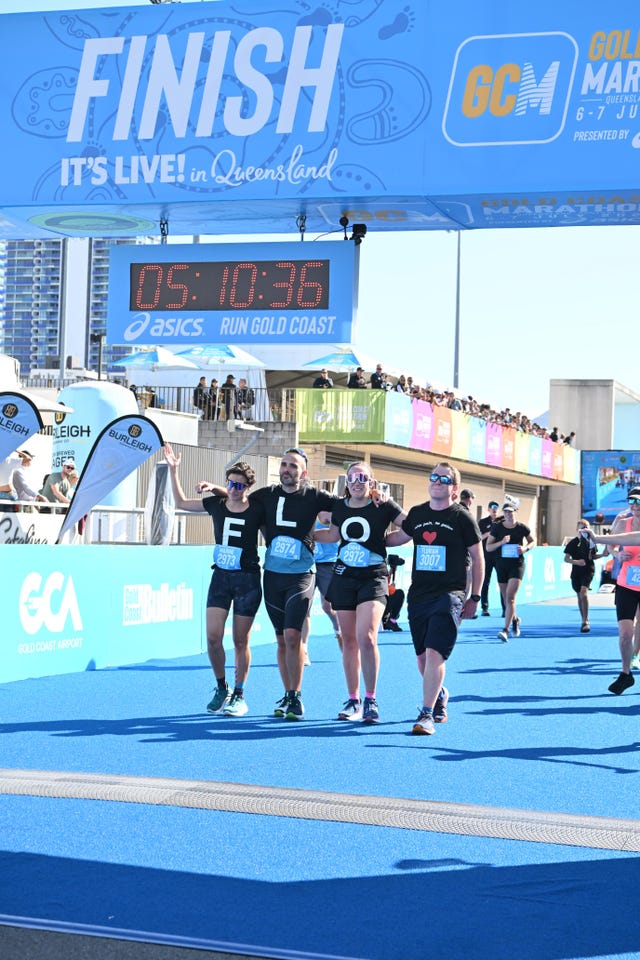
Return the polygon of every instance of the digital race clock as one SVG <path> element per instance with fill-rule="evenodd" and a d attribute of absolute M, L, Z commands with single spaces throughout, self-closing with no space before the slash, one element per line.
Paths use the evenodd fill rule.
<path fill-rule="evenodd" d="M 119 244 L 110 250 L 110 262 L 107 337 L 108 343 L 153 344 L 170 342 L 183 344 L 232 342 L 253 343 L 351 343 L 356 297 L 358 247 L 348 240 L 324 242 L 247 243 L 140 246 Z"/>

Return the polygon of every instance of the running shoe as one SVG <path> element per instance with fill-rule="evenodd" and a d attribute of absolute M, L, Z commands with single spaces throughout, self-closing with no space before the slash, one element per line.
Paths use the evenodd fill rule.
<path fill-rule="evenodd" d="M 248 706 L 243 696 L 233 693 L 230 698 L 227 704 L 222 711 L 225 716 L 245 716 L 248 712 Z"/>
<path fill-rule="evenodd" d="M 515 637 L 519 637 L 521 632 L 520 629 L 520 622 L 521 622 L 519 617 L 513 618 L 511 626 L 512 634 Z"/>
<path fill-rule="evenodd" d="M 219 714 L 227 704 L 230 698 L 230 692 L 228 686 L 222 687 L 224 688 L 218 687 L 215 691 L 212 699 L 207 706 L 207 712 L 213 714 Z"/>
<path fill-rule="evenodd" d="M 435 727 L 432 712 L 423 708 L 420 712 L 413 726 L 412 731 L 412 735 L 432 735 L 435 731 Z"/>
<path fill-rule="evenodd" d="M 507 643 L 509 639 L 506 629 L 502 629 L 497 635 L 498 639 L 502 640 L 503 642 Z"/>
<path fill-rule="evenodd" d="M 640 669 L 640 659 L 638 655 L 639 654 L 634 654 L 631 661 L 631 668 L 634 669 Z"/>
<path fill-rule="evenodd" d="M 304 715 L 304 708 L 300 696 L 296 693 L 294 693 L 289 695 L 285 717 L 285 719 L 297 721 L 303 719 Z"/>
<path fill-rule="evenodd" d="M 347 700 L 344 704 L 343 708 L 339 711 L 337 719 L 340 720 L 360 720 L 362 717 L 362 703 L 360 699 L 352 699 Z"/>
<path fill-rule="evenodd" d="M 616 695 L 620 695 L 626 689 L 634 685 L 635 680 L 631 673 L 627 673 L 621 672 L 618 677 L 608 688 L 608 690 Z"/>
<path fill-rule="evenodd" d="M 433 711 L 433 717 L 434 723 L 444 723 L 448 720 L 447 706 L 449 695 L 447 688 L 443 686 L 438 695 Z"/>
<path fill-rule="evenodd" d="M 273 715 L 274 717 L 278 717 L 280 718 L 285 717 L 287 710 L 288 702 L 289 698 L 287 693 L 275 704 Z"/>
<path fill-rule="evenodd" d="M 379 714 L 378 705 L 376 699 L 365 697 L 362 714 L 362 722 L 365 724 L 373 724 L 379 722 Z"/>

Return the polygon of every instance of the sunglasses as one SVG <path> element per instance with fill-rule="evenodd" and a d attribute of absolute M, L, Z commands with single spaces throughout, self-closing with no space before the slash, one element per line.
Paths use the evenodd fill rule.
<path fill-rule="evenodd" d="M 640 505 L 640 498 L 636 497 L 633 497 L 628 499 L 628 503 L 631 505 Z"/>
<path fill-rule="evenodd" d="M 290 448 L 285 451 L 285 455 L 291 453 L 296 454 L 300 456 L 304 459 L 305 463 L 308 463 L 308 458 L 305 452 L 300 448 Z"/>
<path fill-rule="evenodd" d="M 358 482 L 365 484 L 371 482 L 372 478 L 366 474 L 360 473 L 352 473 L 347 476 L 347 483 L 352 484 Z"/>
<path fill-rule="evenodd" d="M 229 490 L 237 489 L 238 491 L 242 491 L 248 487 L 248 484 L 243 482 L 228 480 L 227 482 L 227 486 Z"/>
<path fill-rule="evenodd" d="M 447 485 L 453 485 L 455 480 L 451 477 L 446 475 L 439 475 L 434 473 L 430 475 L 430 481 L 436 483 Z"/>

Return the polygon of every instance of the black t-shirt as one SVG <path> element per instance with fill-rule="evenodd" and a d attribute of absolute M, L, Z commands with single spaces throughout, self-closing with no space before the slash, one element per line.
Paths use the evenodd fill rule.
<path fill-rule="evenodd" d="M 217 495 L 204 498 L 202 502 L 205 509 L 210 515 L 213 521 L 216 548 L 214 548 L 214 565 L 221 569 L 238 569 L 251 572 L 259 571 L 259 557 L 257 547 L 258 535 L 265 522 L 264 509 L 262 503 L 249 501 L 249 507 L 243 512 L 232 512 L 227 507 L 227 498 Z"/>
<path fill-rule="evenodd" d="M 468 510 L 455 503 L 444 510 L 433 510 L 427 502 L 412 507 L 401 527 L 412 538 L 414 545 L 412 579 L 408 594 L 408 602 L 417 602 L 452 592 L 464 593 L 466 589 L 469 558 L 468 547 L 481 541 L 477 523 Z"/>
<path fill-rule="evenodd" d="M 338 499 L 325 491 L 306 486 L 294 492 L 287 493 L 280 484 L 264 487 L 250 494 L 250 502 L 257 501 L 263 505 L 265 516 L 265 538 L 267 546 L 265 569 L 283 573 L 303 573 L 312 569 L 314 562 L 314 530 L 318 513 L 325 511 L 330 512 Z"/>
<path fill-rule="evenodd" d="M 384 562 L 386 556 L 385 533 L 389 526 L 402 511 L 401 507 L 391 499 L 377 506 L 371 501 L 362 507 L 349 508 L 347 500 L 342 499 L 334 506 L 332 512 L 332 523 L 339 528 L 341 537 L 339 546 L 338 563 L 354 569 L 372 567 Z"/>
<path fill-rule="evenodd" d="M 496 519 L 496 521 L 492 520 L 491 514 L 482 518 L 478 521 L 478 525 L 481 535 L 483 535 L 490 532 L 491 528 L 494 524 L 494 522 L 500 522 L 503 518 Z M 486 553 L 486 546 L 487 538 L 485 537 L 482 542 L 485 553 Z"/>
<path fill-rule="evenodd" d="M 509 535 L 510 539 L 508 543 L 491 552 L 499 561 L 523 562 L 524 557 L 520 554 L 512 557 L 503 555 L 503 547 L 509 548 L 514 545 L 518 545 L 522 546 L 530 535 L 530 528 L 522 523 L 516 522 L 513 528 L 509 528 L 504 525 L 503 521 L 498 521 L 491 527 L 490 536 L 497 541 L 501 541 L 505 536 Z"/>
<path fill-rule="evenodd" d="M 586 561 L 585 566 L 572 567 L 571 573 L 577 575 L 583 572 L 594 572 L 595 568 L 594 558 L 598 548 L 592 546 L 589 539 L 579 535 L 567 543 L 563 552 L 573 560 L 581 559 Z"/>

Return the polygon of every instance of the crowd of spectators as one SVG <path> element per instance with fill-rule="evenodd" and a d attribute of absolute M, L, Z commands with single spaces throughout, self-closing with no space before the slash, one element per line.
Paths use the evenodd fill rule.
<path fill-rule="evenodd" d="M 444 406 L 487 421 L 516 429 L 522 432 L 568 445 L 574 445 L 575 432 L 563 433 L 555 426 L 551 429 L 536 422 L 520 411 L 512 412 L 509 407 L 499 411 L 494 409 L 487 403 L 481 403 L 471 396 L 459 396 L 449 389 L 439 389 L 428 383 L 424 387 L 415 382 L 412 376 L 401 375 L 396 379 L 385 373 L 382 364 L 378 364 L 368 380 L 362 367 L 358 367 L 356 371 L 350 375 L 347 386 L 353 389 L 380 389 L 403 393 L 413 398 L 425 401 L 435 406 Z M 320 386 L 318 377 L 313 386 Z M 322 375 L 327 376 L 327 371 L 323 370 Z"/>

